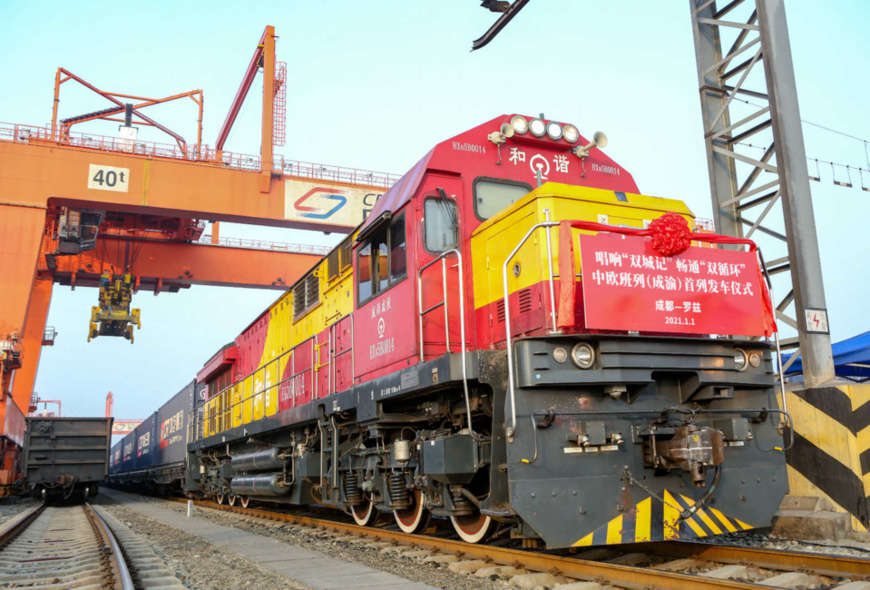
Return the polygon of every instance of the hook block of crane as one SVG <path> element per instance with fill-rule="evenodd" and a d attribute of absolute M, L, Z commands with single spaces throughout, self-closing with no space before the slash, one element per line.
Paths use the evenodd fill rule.
<path fill-rule="evenodd" d="M 132 339 L 133 324 L 139 325 L 138 311 L 129 309 L 132 296 L 140 290 L 172 292 L 198 284 L 284 289 L 309 270 L 323 252 L 309 246 L 248 245 L 219 238 L 216 223 L 210 241 L 203 238 L 206 221 L 223 221 L 345 233 L 357 226 L 383 192 L 398 179 L 388 174 L 288 160 L 273 154 L 274 145 L 283 145 L 287 74 L 286 65 L 275 60 L 275 28 L 266 26 L 214 146 L 204 144 L 201 131 L 203 92 L 197 89 L 158 99 L 104 90 L 65 69 L 57 69 L 51 126 L 0 124 L 0 320 L 0 425 L 9 399 L 25 411 L 31 396 L 53 284 L 100 287 L 99 304 L 93 311 L 89 336 L 112 335 Z M 236 154 L 223 149 L 232 126 L 258 71 L 263 73 L 261 153 L 257 155 Z M 147 114 L 149 106 L 190 99 L 197 110 L 196 138 L 191 142 Z M 108 103 L 88 113 L 59 115 L 60 91 L 69 82 L 82 85 Z M 75 131 L 77 125 L 100 120 L 120 124 L 118 133 L 110 137 Z M 138 129 L 148 126 L 168 136 L 170 144 L 139 140 Z"/>

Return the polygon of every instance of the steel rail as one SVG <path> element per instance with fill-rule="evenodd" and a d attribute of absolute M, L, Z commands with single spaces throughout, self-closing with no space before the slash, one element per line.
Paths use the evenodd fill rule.
<path fill-rule="evenodd" d="M 855 579 L 870 578 L 870 560 L 820 554 L 705 544 L 694 542 L 675 541 L 658 543 L 644 544 L 642 549 L 680 558 L 689 558 L 726 564 L 750 564 L 760 568 L 789 571 L 799 571 L 834 577 L 849 577 Z"/>
<path fill-rule="evenodd" d="M 107 523 L 95 512 L 89 504 L 85 503 L 82 507 L 84 514 L 92 526 L 92 530 L 101 543 L 108 545 L 112 554 L 111 559 L 108 564 L 115 583 L 110 587 L 114 590 L 135 590 L 135 586 L 127 566 L 126 560 L 122 552 L 121 547 Z M 0 532 L 0 552 L 27 530 L 43 513 L 48 505 L 44 503 L 32 509 L 17 521 Z M 54 559 L 66 559 L 68 558 L 51 557 L 43 560 Z"/>
<path fill-rule="evenodd" d="M 84 508 L 89 518 L 94 522 L 99 533 L 105 541 L 107 541 L 111 549 L 112 557 L 112 561 L 111 565 L 115 574 L 116 580 L 120 585 L 120 590 L 136 590 L 120 545 L 111 529 L 108 525 L 90 505 L 89 503 L 85 503 Z"/>
<path fill-rule="evenodd" d="M 30 524 L 40 516 L 47 506 L 43 503 L 32 509 L 17 521 L 0 532 L 0 551 L 27 529 Z"/>
<path fill-rule="evenodd" d="M 283 521 L 360 536 L 368 537 L 387 542 L 460 555 L 464 558 L 486 560 L 499 565 L 519 566 L 530 571 L 545 572 L 585 581 L 594 581 L 632 590 L 643 590 L 653 587 L 675 590 L 759 590 L 759 585 L 656 570 L 649 568 L 619 565 L 487 545 L 474 544 L 423 535 L 410 534 L 378 528 L 361 526 L 296 515 L 217 505 L 210 502 L 195 500 L 194 505 L 268 519 Z M 177 498 L 180 503 L 188 500 Z"/>

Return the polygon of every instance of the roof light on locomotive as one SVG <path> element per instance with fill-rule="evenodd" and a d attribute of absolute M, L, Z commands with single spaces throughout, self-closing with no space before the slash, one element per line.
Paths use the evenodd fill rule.
<path fill-rule="evenodd" d="M 534 118 L 529 122 L 523 115 L 513 115 L 508 122 L 502 124 L 499 130 L 491 133 L 487 136 L 488 140 L 499 147 L 509 139 L 515 136 L 524 136 L 528 133 L 537 140 L 546 138 L 554 142 L 559 142 L 563 140 L 571 144 L 575 144 L 581 139 L 577 127 L 571 124 L 561 124 L 556 121 L 546 121 L 542 117 Z M 576 146 L 570 151 L 581 159 L 589 157 L 589 151 L 596 147 L 602 148 L 607 146 L 608 141 L 606 135 L 600 131 L 594 133 L 592 141 L 583 146 Z M 521 138 L 527 141 L 529 138 Z"/>
<path fill-rule="evenodd" d="M 516 133 L 522 135 L 529 131 L 529 124 L 526 118 L 520 115 L 517 115 L 511 118 L 511 125 Z"/>
<path fill-rule="evenodd" d="M 579 132 L 575 126 L 568 124 L 563 127 L 563 138 L 570 143 L 576 143 L 579 139 Z"/>
<path fill-rule="evenodd" d="M 530 122 L 529 127 L 531 134 L 536 137 L 541 138 L 546 134 L 546 125 L 544 121 L 539 118 L 535 118 Z"/>

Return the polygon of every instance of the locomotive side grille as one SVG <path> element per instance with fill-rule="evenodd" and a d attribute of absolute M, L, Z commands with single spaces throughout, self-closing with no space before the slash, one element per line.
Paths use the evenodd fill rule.
<path fill-rule="evenodd" d="M 339 249 L 335 249 L 328 254 L 327 259 L 327 274 L 328 280 L 331 280 L 339 275 Z"/>
<path fill-rule="evenodd" d="M 504 300 L 501 299 L 497 301 L 496 309 L 497 307 L 497 321 L 502 324 L 505 320 L 505 309 Z"/>
<path fill-rule="evenodd" d="M 306 307 L 313 305 L 319 300 L 319 286 L 316 274 L 309 274 L 306 278 L 305 284 L 306 296 Z"/>
<path fill-rule="evenodd" d="M 305 282 L 301 280 L 293 289 L 294 315 L 294 319 L 302 314 L 305 309 Z"/>
<path fill-rule="evenodd" d="M 519 313 L 526 313 L 532 310 L 533 302 L 533 298 L 530 287 L 519 291 Z"/>
<path fill-rule="evenodd" d="M 294 321 L 306 313 L 312 307 L 319 302 L 319 284 L 317 275 L 313 272 L 311 272 L 293 287 Z"/>

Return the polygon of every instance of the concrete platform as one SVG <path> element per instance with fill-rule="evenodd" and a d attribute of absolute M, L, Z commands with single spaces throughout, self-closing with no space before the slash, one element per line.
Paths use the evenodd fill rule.
<path fill-rule="evenodd" d="M 162 508 L 153 503 L 131 500 L 129 495 L 108 489 L 101 489 L 101 493 L 115 500 L 125 507 L 135 510 L 152 519 L 219 546 L 274 572 L 319 590 L 439 590 L 435 587 L 415 582 L 359 564 L 340 560 L 315 551 L 299 548 L 270 537 L 259 535 L 209 522 L 196 517 L 188 518 L 178 512 Z"/>

